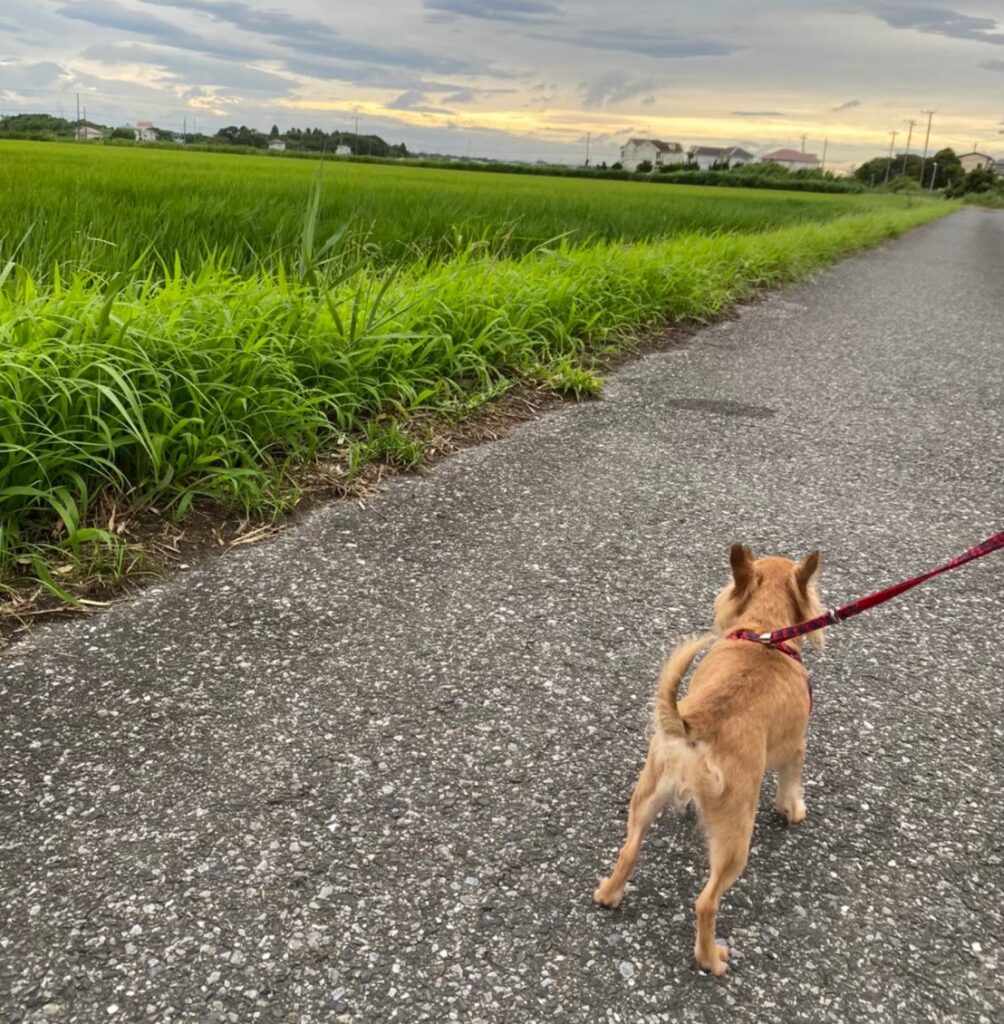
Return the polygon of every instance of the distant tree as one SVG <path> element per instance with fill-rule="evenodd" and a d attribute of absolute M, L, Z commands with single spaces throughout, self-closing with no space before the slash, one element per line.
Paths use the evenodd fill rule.
<path fill-rule="evenodd" d="M 239 128 L 235 126 L 229 126 L 218 131 L 216 137 L 217 141 L 243 146 L 261 148 L 267 148 L 267 138 L 263 133 L 242 124 Z"/>
<path fill-rule="evenodd" d="M 952 197 L 974 194 L 998 193 L 1004 196 L 1004 181 L 995 172 L 992 168 L 975 168 L 954 184 L 950 188 L 947 194 Z"/>
<path fill-rule="evenodd" d="M 920 183 L 921 166 L 924 177 L 922 187 L 929 190 L 934 176 L 934 188 L 949 188 L 959 183 L 965 173 L 954 151 L 950 148 L 946 148 L 924 158 L 920 155 L 896 153 L 890 159 L 888 154 L 872 158 L 855 169 L 853 173 L 854 178 L 867 185 L 881 186 L 886 183 L 887 171 L 889 183 L 899 176 Z"/>
<path fill-rule="evenodd" d="M 279 130 L 277 125 L 273 124 L 270 130 L 269 135 L 269 139 L 275 139 L 279 138 Z"/>
<path fill-rule="evenodd" d="M 111 130 L 109 138 L 114 139 L 122 139 L 135 140 L 135 133 L 133 129 L 128 127 L 116 127 Z"/>
<path fill-rule="evenodd" d="M 619 171 L 623 169 L 623 165 L 619 160 L 611 165 L 611 169 Z"/>
<path fill-rule="evenodd" d="M 637 165 L 636 170 L 639 173 L 651 173 L 653 169 L 652 161 L 644 160 Z"/>
<path fill-rule="evenodd" d="M 9 115 L 0 122 L 0 128 L 3 132 L 18 135 L 29 135 L 51 137 L 73 137 L 77 124 L 62 118 L 46 114 L 37 114 L 27 113 L 21 114 Z"/>
<path fill-rule="evenodd" d="M 934 177 L 934 188 L 952 188 L 960 184 L 966 173 L 958 157 L 952 148 L 947 147 L 936 152 L 928 161 L 928 167 L 925 173 L 925 187 L 930 187 L 932 174 Z M 938 165 L 935 171 L 934 164 Z"/>
<path fill-rule="evenodd" d="M 887 157 L 875 157 L 858 166 L 853 172 L 853 177 L 864 184 L 869 185 L 881 185 L 885 179 Z"/>

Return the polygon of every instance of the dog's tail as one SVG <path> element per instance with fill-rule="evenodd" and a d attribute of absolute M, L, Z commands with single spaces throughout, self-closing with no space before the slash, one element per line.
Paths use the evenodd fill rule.
<path fill-rule="evenodd" d="M 686 738 L 687 727 L 680 715 L 677 706 L 677 691 L 682 680 L 696 656 L 718 638 L 715 633 L 706 633 L 683 642 L 674 649 L 662 668 L 655 701 L 655 720 L 658 730 L 667 738 Z"/>

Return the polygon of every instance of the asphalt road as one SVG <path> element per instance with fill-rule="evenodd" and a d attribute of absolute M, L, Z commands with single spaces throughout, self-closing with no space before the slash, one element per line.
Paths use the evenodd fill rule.
<path fill-rule="evenodd" d="M 519 429 L 509 440 L 460 453 L 424 477 L 396 479 L 370 508 L 334 503 L 271 543 L 202 564 L 91 620 L 46 626 L 7 652 L 0 670 L 0 996 L 2 1021 L 316 1022 L 1001 1021 L 1004 924 L 1004 656 L 1001 652 L 1002 554 L 992 555 L 832 631 L 826 655 L 810 658 L 816 695 L 806 767 L 808 820 L 789 831 L 770 815 L 771 781 L 766 784 L 748 871 L 724 901 L 718 933 L 735 946 L 729 974 L 715 981 L 692 963 L 692 903 L 703 882 L 704 852 L 692 818 L 667 815 L 654 826 L 621 909 L 598 909 L 589 897 L 620 843 L 659 662 L 673 641 L 710 622 L 710 600 L 725 578 L 727 545 L 741 539 L 763 554 L 824 550 L 824 597 L 839 604 L 940 562 L 1001 529 L 1004 384 L 1004 214 L 969 209 L 843 264 L 699 333 L 686 346 L 630 364 L 611 379 L 602 401 L 567 407 Z"/>

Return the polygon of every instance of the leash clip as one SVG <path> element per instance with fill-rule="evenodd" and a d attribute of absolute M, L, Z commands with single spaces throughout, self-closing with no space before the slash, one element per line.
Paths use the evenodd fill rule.
<path fill-rule="evenodd" d="M 763 633 L 759 635 L 758 640 L 766 646 L 771 646 L 771 640 L 772 634 L 768 632 L 769 633 Z"/>

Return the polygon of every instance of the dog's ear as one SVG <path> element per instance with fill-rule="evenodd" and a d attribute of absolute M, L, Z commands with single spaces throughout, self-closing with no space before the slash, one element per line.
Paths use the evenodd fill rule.
<path fill-rule="evenodd" d="M 810 586 L 819 571 L 821 556 L 817 549 L 805 557 L 798 565 L 796 569 L 796 579 L 799 589 L 803 595 L 808 596 Z"/>
<path fill-rule="evenodd" d="M 730 547 L 730 562 L 736 593 L 741 594 L 745 592 L 751 584 L 754 576 L 753 564 L 754 560 L 751 550 L 743 544 L 735 543 Z"/>

